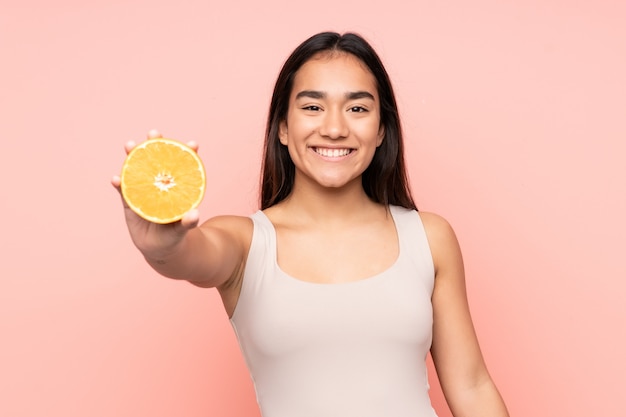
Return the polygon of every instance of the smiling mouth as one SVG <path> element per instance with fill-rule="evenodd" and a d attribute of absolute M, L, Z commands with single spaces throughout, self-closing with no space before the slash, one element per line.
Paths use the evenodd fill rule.
<path fill-rule="evenodd" d="M 346 148 L 340 149 L 336 149 L 313 147 L 312 149 L 318 154 L 325 157 L 330 157 L 334 158 L 346 156 L 347 155 L 354 151 L 354 149 Z"/>

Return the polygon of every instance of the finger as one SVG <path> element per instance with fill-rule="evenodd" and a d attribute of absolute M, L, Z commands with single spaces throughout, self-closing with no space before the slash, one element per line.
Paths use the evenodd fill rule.
<path fill-rule="evenodd" d="M 113 176 L 111 179 L 111 183 L 113 186 L 118 192 L 122 201 L 123 207 L 125 208 L 129 208 L 129 207 L 126 201 L 123 196 L 121 189 L 121 178 L 118 176 Z"/>
<path fill-rule="evenodd" d="M 136 142 L 132 141 L 128 141 L 124 146 L 125 150 L 127 154 L 131 152 L 130 151 L 136 147 Z"/>
<path fill-rule="evenodd" d="M 193 228 L 197 226 L 199 222 L 199 212 L 197 209 L 193 209 L 186 213 L 183 217 L 180 222 L 180 225 L 186 230 L 192 229 Z"/>
<path fill-rule="evenodd" d="M 197 154 L 199 147 L 199 146 L 197 142 L 193 141 L 189 141 L 188 143 L 187 141 L 187 146 L 194 150 Z"/>
<path fill-rule="evenodd" d="M 149 138 L 147 139 L 161 138 L 162 136 L 162 134 L 156 129 L 151 129 L 148 133 L 147 137 Z"/>

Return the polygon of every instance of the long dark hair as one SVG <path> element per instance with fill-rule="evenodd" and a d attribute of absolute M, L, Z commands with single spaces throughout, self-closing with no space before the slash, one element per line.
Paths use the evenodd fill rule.
<path fill-rule="evenodd" d="M 261 210 L 270 207 L 285 199 L 292 192 L 295 175 L 295 167 L 290 157 L 286 146 L 282 145 L 279 139 L 279 124 L 287 118 L 289 102 L 295 76 L 300 67 L 317 54 L 325 52 L 341 52 L 350 54 L 358 58 L 366 66 L 376 79 L 378 93 L 380 100 L 381 124 L 384 128 L 384 137 L 381 145 L 377 148 L 372 161 L 361 177 L 365 193 L 374 201 L 386 205 L 396 205 L 412 209 L 417 209 L 409 188 L 404 159 L 402 131 L 395 97 L 389 77 L 379 57 L 369 43 L 360 36 L 353 33 L 340 34 L 333 32 L 322 32 L 311 37 L 298 46 L 287 59 L 280 72 L 275 85 L 270 105 L 265 138 L 261 182 Z"/>

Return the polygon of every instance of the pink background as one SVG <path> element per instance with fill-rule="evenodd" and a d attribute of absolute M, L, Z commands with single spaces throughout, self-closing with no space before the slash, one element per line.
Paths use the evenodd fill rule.
<path fill-rule="evenodd" d="M 319 30 L 358 31 L 367 37 L 382 55 L 394 82 L 405 127 L 412 184 L 420 209 L 444 214 L 455 227 L 464 250 L 471 308 L 487 362 L 513 416 L 620 416 L 626 377 L 625 343 L 626 241 L 626 7 L 622 1 L 406 1 L 290 1 L 110 0 L 0 1 L 0 175 L 2 187 L 0 250 L 0 416 L 234 416 L 258 416 L 252 387 L 229 324 L 215 292 L 159 277 L 147 267 L 127 236 L 118 198 L 108 181 L 123 163 L 123 142 L 142 139 L 153 126 L 177 140 L 197 140 L 208 171 L 208 193 L 202 205 L 202 218 L 221 213 L 248 214 L 255 210 L 260 151 L 270 91 L 283 59 L 301 41 Z M 434 380 L 432 398 L 441 417 L 450 416 Z"/>

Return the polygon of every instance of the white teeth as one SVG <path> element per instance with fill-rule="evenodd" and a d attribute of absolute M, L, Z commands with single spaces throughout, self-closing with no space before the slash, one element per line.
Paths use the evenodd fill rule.
<path fill-rule="evenodd" d="M 351 151 L 350 149 L 335 149 L 319 148 L 315 148 L 315 151 L 319 154 L 326 157 L 340 157 L 348 155 Z"/>

